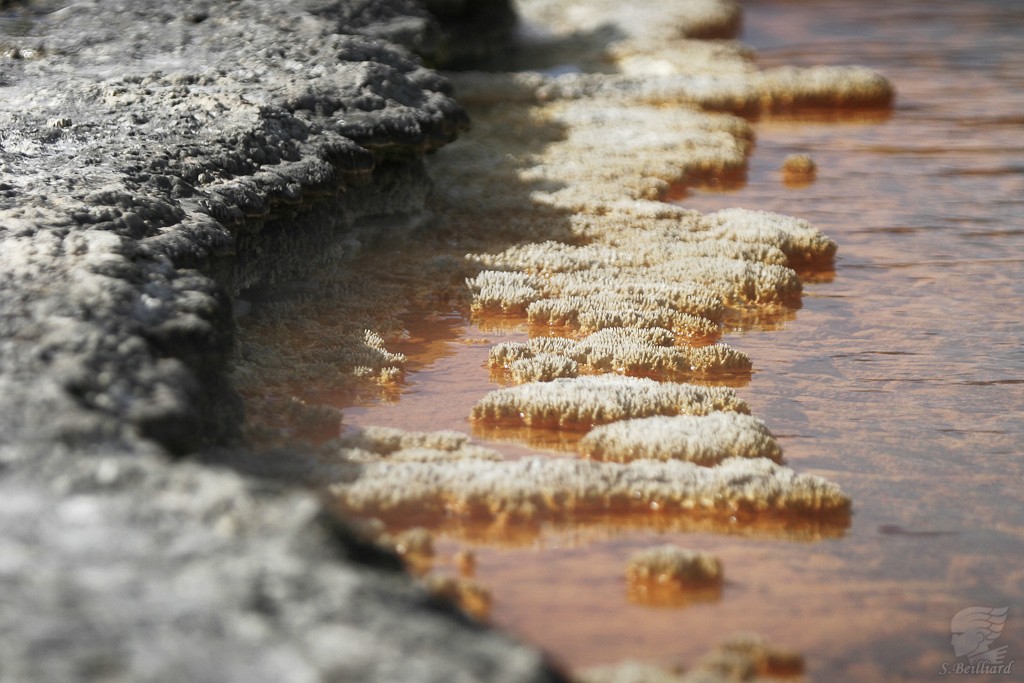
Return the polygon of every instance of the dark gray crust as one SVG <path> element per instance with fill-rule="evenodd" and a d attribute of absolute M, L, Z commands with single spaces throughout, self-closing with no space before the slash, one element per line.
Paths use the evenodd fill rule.
<path fill-rule="evenodd" d="M 0 441 L 17 442 L 38 432 L 47 439 L 100 439 L 127 426 L 179 453 L 194 450 L 206 436 L 222 440 L 237 424 L 237 407 L 217 380 L 231 345 L 230 314 L 225 296 L 263 281 L 292 276 L 313 254 L 322 253 L 339 230 L 350 229 L 366 214 L 421 212 L 426 185 L 417 161 L 423 153 L 452 139 L 469 121 L 443 79 L 402 48 L 357 33 L 339 34 L 337 24 L 310 14 L 293 4 L 248 0 L 224 3 L 180 2 L 133 2 L 81 3 L 41 15 L 22 10 L 19 34 L 0 37 L 4 50 L 0 200 L 0 247 L 7 255 L 0 279 L 13 296 L 0 300 L 4 332 L 17 330 L 19 342 L 0 356 L 0 382 L 15 382 L 0 398 L 4 414 L 17 415 L 0 428 Z M 70 429 L 62 409 L 38 424 L 19 377 L 33 386 L 49 380 L 55 392 L 88 410 Z M 365 23 L 352 31 L 383 32 Z"/>
<path fill-rule="evenodd" d="M 452 139 L 469 124 L 446 81 L 406 48 L 437 52 L 445 42 L 445 23 L 411 0 L 156 1 L 0 2 L 0 529 L 0 681 L 331 681 L 562 680 L 539 655 L 431 600 L 396 569 L 396 560 L 361 543 L 308 494 L 168 456 L 234 440 L 241 420 L 240 404 L 224 377 L 233 346 L 232 296 L 244 289 L 294 278 L 339 240 L 383 241 L 428 219 L 422 155 Z"/>

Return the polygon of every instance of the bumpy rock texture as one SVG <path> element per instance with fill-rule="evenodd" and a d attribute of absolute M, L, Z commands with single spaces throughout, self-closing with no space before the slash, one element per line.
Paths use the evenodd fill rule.
<path fill-rule="evenodd" d="M 535 337 L 527 342 L 504 342 L 493 347 L 488 355 L 491 368 L 505 369 L 514 382 L 548 381 L 557 377 L 575 377 L 583 369 L 592 372 L 610 372 L 670 379 L 695 375 L 750 372 L 751 362 L 747 355 L 721 343 L 700 347 L 674 347 L 674 334 L 668 330 L 656 327 L 636 328 L 612 328 L 603 329 L 579 341 L 557 337 Z"/>
<path fill-rule="evenodd" d="M 503 424 L 584 429 L 596 424 L 652 415 L 704 415 L 717 410 L 727 410 L 749 413 L 749 407 L 732 389 L 721 387 L 699 387 L 695 385 L 655 381 L 645 378 L 622 377 L 614 375 L 597 376 L 535 382 L 488 392 L 473 408 L 472 419 Z"/>
<path fill-rule="evenodd" d="M 135 457 L 53 458 L 36 464 L 48 475 L 45 483 L 23 469 L 0 480 L 0 513 L 5 529 L 0 541 L 0 627 L 3 633 L 0 681 L 265 681 L 269 682 L 454 680 L 549 681 L 538 654 L 479 628 L 410 583 L 394 558 L 356 540 L 348 531 L 322 517 L 317 500 L 302 494 L 289 494 L 189 463 L 169 468 L 161 458 L 139 454 Z"/>
<path fill-rule="evenodd" d="M 834 484 L 816 475 L 800 474 L 765 459 L 729 458 L 713 468 L 701 467 L 688 462 L 640 460 L 625 464 L 536 457 L 497 463 L 464 458 L 447 464 L 407 462 L 365 465 L 354 482 L 334 484 L 331 489 L 343 510 L 357 514 L 428 520 L 435 523 L 450 515 L 501 521 L 531 521 L 605 513 L 613 514 L 662 512 L 667 516 L 734 516 L 749 520 L 763 514 L 848 521 L 851 500 Z"/>
<path fill-rule="evenodd" d="M 592 429 L 581 442 L 580 450 L 593 459 L 615 461 L 628 461 L 636 459 L 681 460 L 712 466 L 729 457 L 767 458 L 776 462 L 781 462 L 782 449 L 762 420 L 746 415 L 729 412 L 718 412 L 699 417 L 682 415 L 671 417 L 662 416 L 616 422 Z"/>
<path fill-rule="evenodd" d="M 648 605 L 681 606 L 698 601 L 714 601 L 720 598 L 724 574 L 722 564 L 718 558 L 704 552 L 688 550 L 671 545 L 664 545 L 635 553 L 628 562 L 625 573 L 628 597 L 631 601 Z"/>
<path fill-rule="evenodd" d="M 259 2 L 177 3 L 172 11 L 152 3 L 81 3 L 29 19 L 19 36 L 9 36 L 0 124 L 4 128 L 0 209 L 4 290 L 17 293 L 2 300 L 5 338 L 19 334 L 3 355 L 4 441 L 15 442 L 37 433 L 45 438 L 101 441 L 127 425 L 179 451 L 195 447 L 194 437 L 231 422 L 225 395 L 196 377 L 218 374 L 231 345 L 230 311 L 221 293 L 296 274 L 312 255 L 327 248 L 336 233 L 386 213 L 421 212 L 426 185 L 414 161 L 420 152 L 450 141 L 468 122 L 445 81 L 401 48 L 363 36 L 376 25 L 357 27 L 348 33 L 295 7 Z M 40 401 L 65 402 L 40 411 Z"/>
<path fill-rule="evenodd" d="M 670 545 L 666 545 L 638 552 L 631 557 L 626 572 L 627 580 L 635 582 L 669 583 L 674 582 L 684 586 L 689 585 L 717 584 L 723 580 L 721 562 L 713 556 L 700 552 L 687 550 Z"/>
<path fill-rule="evenodd" d="M 536 653 L 471 623 L 412 585 L 392 557 L 366 547 L 323 513 L 314 497 L 253 482 L 230 472 L 168 460 L 205 444 L 230 441 L 240 428 L 240 404 L 224 378 L 233 343 L 231 296 L 248 287 L 284 282 L 337 252 L 340 233 L 349 245 L 384 240 L 422 223 L 428 186 L 421 155 L 453 139 L 469 122 L 446 81 L 406 48 L 421 49 L 434 64 L 445 60 L 477 22 L 506 39 L 512 22 L 507 4 L 400 0 L 304 1 L 55 2 L 0 2 L 0 462 L 0 681 L 88 681 L 558 680 Z"/>

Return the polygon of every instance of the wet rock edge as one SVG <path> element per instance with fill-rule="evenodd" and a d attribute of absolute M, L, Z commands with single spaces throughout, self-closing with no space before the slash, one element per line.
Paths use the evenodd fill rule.
<path fill-rule="evenodd" d="M 0 212 L 0 517 L 7 532 L 1 536 L 0 680 L 500 680 L 561 680 L 542 656 L 472 622 L 411 584 L 392 557 L 364 544 L 306 493 L 203 465 L 191 456 L 208 446 L 235 442 L 242 410 L 224 375 L 233 345 L 232 297 L 253 286 L 283 286 L 338 241 L 339 232 L 361 243 L 381 241 L 422 221 L 427 185 L 421 154 L 452 139 L 468 122 L 445 81 L 406 49 L 417 48 L 433 63 L 479 56 L 479 47 L 452 53 L 443 22 L 417 3 L 383 0 L 348 3 L 309 0 L 285 6 L 259 0 L 214 4 L 195 0 L 165 8 L 160 2 L 0 4 L 0 53 L 4 62 Z M 462 36 L 472 20 L 446 17 Z M 510 19 L 499 3 L 487 3 L 502 22 Z"/>

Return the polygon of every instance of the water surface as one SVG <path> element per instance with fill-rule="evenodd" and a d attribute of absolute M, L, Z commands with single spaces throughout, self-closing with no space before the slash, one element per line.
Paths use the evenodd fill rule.
<path fill-rule="evenodd" d="M 999 641 L 1024 669 L 1024 5 L 1010 0 L 899 2 L 822 0 L 793 2 L 747 2 L 745 41 L 758 48 L 763 66 L 862 63 L 882 69 L 896 84 L 899 98 L 892 113 L 766 118 L 756 123 L 758 141 L 745 183 L 731 190 L 690 189 L 678 202 L 705 212 L 736 205 L 805 217 L 841 244 L 834 271 L 806 287 L 802 310 L 766 330 L 756 324 L 732 332 L 725 341 L 749 353 L 756 367 L 749 385 L 738 390 L 779 437 L 793 468 L 823 475 L 841 485 L 854 499 L 854 522 L 844 534 L 806 543 L 777 537 L 602 528 L 550 529 L 497 542 L 441 541 L 441 556 L 467 546 L 478 554 L 477 579 L 495 592 L 493 621 L 542 646 L 573 667 L 636 658 L 687 663 L 736 631 L 754 631 L 806 654 L 810 678 L 825 681 L 938 681 L 941 662 L 953 660 L 949 621 L 958 610 L 975 605 L 1010 607 L 1005 629 Z M 427 345 L 407 344 L 412 372 L 399 404 L 347 408 L 345 424 L 392 424 L 411 429 L 455 428 L 469 431 L 468 408 L 492 385 L 483 365 L 490 342 L 525 337 L 525 333 L 480 330 L 454 314 Z M 669 609 L 630 603 L 622 574 L 630 553 L 664 541 L 712 551 L 723 560 L 728 580 L 717 599 Z M 799 187 L 782 182 L 781 161 L 792 152 L 809 152 L 819 166 L 816 181 Z M 529 449 L 503 446 L 512 456 Z"/>

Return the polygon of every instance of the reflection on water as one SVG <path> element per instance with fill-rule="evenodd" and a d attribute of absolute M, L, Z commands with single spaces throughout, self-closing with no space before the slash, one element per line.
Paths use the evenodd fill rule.
<path fill-rule="evenodd" d="M 722 591 L 720 586 L 697 589 L 681 589 L 672 585 L 660 585 L 656 583 L 636 585 L 629 583 L 626 590 L 626 597 L 628 601 L 635 604 L 649 607 L 678 609 L 688 607 L 698 603 L 715 603 L 721 599 Z"/>
<path fill-rule="evenodd" d="M 781 513 L 738 513 L 733 515 L 712 512 L 668 513 L 664 514 L 632 508 L 595 511 L 580 507 L 571 511 L 553 513 L 543 516 L 497 514 L 484 516 L 460 515 L 445 516 L 433 513 L 395 514 L 382 520 L 388 531 L 397 534 L 412 528 L 428 525 L 431 532 L 454 542 L 485 545 L 489 548 L 525 548 L 531 551 L 544 547 L 581 546 L 639 534 L 709 534 L 810 543 L 843 537 L 850 525 L 850 514 L 845 512 L 828 515 L 808 515 Z M 627 557 L 620 564 L 604 570 L 618 576 L 623 571 Z M 542 562 L 544 558 L 535 557 L 522 562 Z"/>
<path fill-rule="evenodd" d="M 744 395 L 778 435 L 793 466 L 820 472 L 841 483 L 857 503 L 849 536 L 834 546 L 801 549 L 801 576 L 813 590 L 775 603 L 773 631 L 807 652 L 812 674 L 832 680 L 879 679 L 926 680 L 936 678 L 940 661 L 950 660 L 949 619 L 966 605 L 1008 605 L 1021 616 L 1007 625 L 1000 643 L 1024 649 L 1024 478 L 1024 350 L 1024 117 L 1024 6 L 1015 2 L 852 3 L 831 1 L 788 5 L 764 1 L 749 5 L 747 26 L 765 64 L 863 61 L 886 72 L 897 84 L 900 99 L 889 120 L 824 122 L 766 119 L 757 124 L 758 141 L 745 187 L 721 194 L 693 191 L 682 203 L 705 212 L 732 205 L 779 211 L 805 217 L 840 242 L 834 281 L 807 287 L 799 315 L 769 335 L 745 334 L 730 339 L 753 356 L 758 371 Z M 817 181 L 795 190 L 782 183 L 782 159 L 798 152 L 809 152 L 818 164 Z M 746 617 L 735 625 L 742 627 L 759 620 Z"/>
<path fill-rule="evenodd" d="M 761 119 L 746 178 L 675 193 L 674 200 L 705 212 L 736 205 L 805 217 L 841 244 L 834 272 L 807 278 L 802 310 L 771 316 L 735 316 L 728 321 L 726 341 L 751 355 L 756 370 L 741 394 L 779 437 L 794 468 L 824 475 L 842 485 L 856 503 L 851 527 L 843 533 L 812 534 L 813 544 L 785 542 L 786 533 L 737 537 L 714 525 L 657 528 L 619 524 L 521 529 L 506 544 L 471 528 L 450 528 L 438 546 L 440 558 L 473 546 L 477 579 L 495 591 L 492 620 L 541 645 L 572 666 L 630 658 L 688 662 L 734 631 L 757 631 L 806 654 L 811 679 L 837 681 L 937 679 L 941 662 L 953 660 L 948 621 L 962 608 L 975 605 L 1011 607 L 999 645 L 1009 645 L 1008 659 L 1024 656 L 1024 276 L 1024 6 L 1016 0 L 902 2 L 819 0 L 797 3 L 769 0 L 747 3 L 746 40 L 759 48 L 763 65 L 861 62 L 879 68 L 895 81 L 900 95 L 894 112 Z M 489 344 L 448 341 L 411 375 L 399 408 L 352 408 L 345 411 L 346 424 L 391 424 L 411 429 L 469 429 L 469 408 L 491 385 L 485 366 Z M 714 553 L 725 563 L 726 582 L 718 599 L 677 609 L 652 609 L 627 599 L 622 571 L 634 551 L 667 541 Z M 793 153 L 809 153 L 817 164 L 816 181 L 796 187 L 784 184 L 782 161 Z M 459 320 L 463 339 L 523 340 L 527 331 L 517 324 L 476 329 Z M 496 444 L 512 457 L 532 451 L 521 446 Z M 540 444 L 555 451 L 566 444 Z"/>

